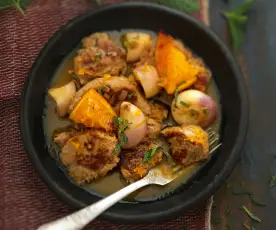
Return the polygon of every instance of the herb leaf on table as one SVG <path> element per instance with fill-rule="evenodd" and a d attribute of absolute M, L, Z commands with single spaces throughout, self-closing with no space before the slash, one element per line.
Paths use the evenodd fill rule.
<path fill-rule="evenodd" d="M 165 5 L 169 7 L 177 9 L 183 11 L 187 13 L 194 13 L 199 11 L 200 9 L 200 5 L 198 1 L 199 0 L 156 0 L 155 2 Z"/>
<path fill-rule="evenodd" d="M 248 20 L 248 16 L 246 15 L 250 9 L 254 1 L 255 0 L 245 0 L 245 2 L 240 6 L 234 10 L 230 12 L 224 12 L 223 14 L 226 18 L 228 21 L 230 36 L 231 34 L 232 45 L 235 52 L 238 53 L 242 44 L 244 35 L 244 28 Z"/>
<path fill-rule="evenodd" d="M 9 8 L 14 7 L 23 15 L 24 15 L 24 10 L 23 10 L 26 6 L 32 2 L 32 0 L 1 0 L 0 3 L 0 10 Z"/>
<path fill-rule="evenodd" d="M 261 221 L 261 219 L 251 212 L 247 207 L 243 206 L 242 205 L 241 210 L 242 210 L 253 220 L 260 223 Z"/>

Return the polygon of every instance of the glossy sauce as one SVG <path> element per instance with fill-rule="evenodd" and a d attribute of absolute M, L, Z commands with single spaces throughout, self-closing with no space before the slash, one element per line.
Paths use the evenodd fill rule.
<path fill-rule="evenodd" d="M 169 194 L 182 184 L 183 184 L 195 173 L 200 169 L 200 164 L 196 164 L 185 169 L 183 173 L 175 180 L 166 186 L 158 186 L 152 185 L 142 189 L 128 197 L 127 200 L 146 201 L 154 200 Z M 105 196 L 115 192 L 127 185 L 120 173 L 118 168 L 116 168 L 104 177 L 94 181 L 88 185 L 84 186 L 84 189 L 94 194 L 101 196 Z M 54 130 L 67 126 L 72 122 L 65 118 L 60 118 L 56 115 L 54 102 L 47 97 L 46 98 L 45 104 L 44 129 L 46 140 L 48 146 L 53 146 L 52 137 Z M 73 59 L 76 54 L 76 49 L 68 56 L 57 70 L 49 88 L 59 87 L 67 83 L 73 79 L 67 70 L 73 70 Z M 211 126 L 214 131 L 219 132 L 219 130 L 221 119 L 219 97 L 217 88 L 213 80 L 207 91 L 210 96 L 215 99 L 218 109 L 217 119 Z M 127 31 L 125 30 L 122 32 L 108 32 L 113 41 L 117 43 L 120 47 L 120 36 Z M 168 149 L 168 145 L 161 140 L 158 142 L 163 148 Z M 53 148 L 51 148 L 50 154 L 56 159 L 57 154 Z M 152 32 L 144 31 L 154 36 L 154 40 L 156 40 L 156 34 Z M 66 175 L 66 170 L 63 169 L 65 172 Z"/>

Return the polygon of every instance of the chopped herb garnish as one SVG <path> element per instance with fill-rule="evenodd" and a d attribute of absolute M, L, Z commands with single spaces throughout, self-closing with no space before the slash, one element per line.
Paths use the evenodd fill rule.
<path fill-rule="evenodd" d="M 128 142 L 128 138 L 127 137 L 124 133 L 120 133 L 119 138 L 119 142 L 116 146 L 112 153 L 112 155 L 114 155 Z"/>
<path fill-rule="evenodd" d="M 118 117 L 114 117 L 114 123 L 116 124 L 117 128 L 119 142 L 116 146 L 112 154 L 113 155 L 117 153 L 128 141 L 128 139 L 124 132 L 128 127 L 128 121 Z"/>
<path fill-rule="evenodd" d="M 128 121 L 119 117 L 114 117 L 114 122 L 117 126 L 118 130 L 118 133 L 121 133 L 125 131 L 128 127 Z"/>
<path fill-rule="evenodd" d="M 121 133 L 119 137 L 120 143 L 122 147 L 128 142 L 128 140 L 127 136 L 123 133 Z"/>
<path fill-rule="evenodd" d="M 118 143 L 112 153 L 112 155 L 115 155 L 119 150 L 120 152 L 121 147 L 120 143 Z"/>
<path fill-rule="evenodd" d="M 259 201 L 257 201 L 257 200 L 252 192 L 247 191 L 243 191 L 233 190 L 232 194 L 235 195 L 248 195 L 251 200 L 255 205 L 259 206 L 263 206 L 263 207 L 267 205 Z"/>
<path fill-rule="evenodd" d="M 179 93 L 179 87 L 187 82 L 185 81 L 183 81 L 179 83 L 176 88 L 175 93 L 175 102 L 174 107 L 177 108 L 178 108 L 177 104 L 177 100 Z"/>
<path fill-rule="evenodd" d="M 208 108 L 204 107 L 205 108 L 201 108 L 201 109 L 208 118 L 210 115 L 210 113 Z"/>
<path fill-rule="evenodd" d="M 161 148 L 158 146 L 156 146 L 147 151 L 146 152 L 143 159 L 143 164 L 146 163 L 150 163 L 151 158 L 155 155 L 158 148 Z"/>
<path fill-rule="evenodd" d="M 134 96 L 135 96 L 136 92 L 134 91 L 127 96 L 129 100 L 130 99 Z"/>
<path fill-rule="evenodd" d="M 253 220 L 260 223 L 261 221 L 261 219 L 254 214 L 244 206 L 242 206 L 241 209 L 242 210 L 245 212 L 246 212 L 247 215 Z"/>
<path fill-rule="evenodd" d="M 270 188 L 272 188 L 276 186 L 276 174 L 275 174 L 273 175 L 272 176 L 270 182 Z"/>
<path fill-rule="evenodd" d="M 180 104 L 187 108 L 188 108 L 190 107 L 191 106 L 183 101 L 180 101 Z"/>
<path fill-rule="evenodd" d="M 96 91 L 100 94 L 103 95 L 102 89 L 100 88 Z"/>
<path fill-rule="evenodd" d="M 244 33 L 244 28 L 248 20 L 248 16 L 246 15 L 250 9 L 254 1 L 255 0 L 247 0 L 239 7 L 231 12 L 225 12 L 224 15 L 227 19 L 228 21 L 230 34 L 232 39 L 232 45 L 234 49 L 235 52 L 238 52 L 240 48 L 243 41 Z"/>

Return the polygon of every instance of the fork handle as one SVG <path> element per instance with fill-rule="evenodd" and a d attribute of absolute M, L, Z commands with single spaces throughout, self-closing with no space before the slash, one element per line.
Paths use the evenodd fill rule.
<path fill-rule="evenodd" d="M 79 230 L 83 228 L 90 222 L 93 220 L 103 212 L 116 203 L 121 200 L 128 195 L 142 187 L 146 186 L 146 185 L 150 184 L 149 180 L 143 179 L 131 184 L 115 193 L 97 202 L 78 211 L 69 215 L 51 222 L 42 225 L 36 230 Z"/>

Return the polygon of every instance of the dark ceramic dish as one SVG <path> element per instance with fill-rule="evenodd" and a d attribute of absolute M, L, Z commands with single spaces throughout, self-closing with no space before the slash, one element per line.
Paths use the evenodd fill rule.
<path fill-rule="evenodd" d="M 76 208 L 80 208 L 99 200 L 100 198 L 87 192 L 71 183 L 57 165 L 54 159 L 49 156 L 45 142 L 42 123 L 43 109 L 46 90 L 57 68 L 63 60 L 83 38 L 91 33 L 98 31 L 129 29 L 145 29 L 157 32 L 161 30 L 181 39 L 198 55 L 202 57 L 213 73 L 213 77 L 219 89 L 223 111 L 223 123 L 221 129 L 221 140 L 223 144 L 218 153 L 196 177 L 179 191 L 164 199 L 149 203 L 118 203 L 100 217 L 110 221 L 122 223 L 142 223 L 162 221 L 181 215 L 183 211 L 200 204 L 213 194 L 219 186 L 223 183 L 234 167 L 239 158 L 246 135 L 248 116 L 248 103 L 245 84 L 235 60 L 227 48 L 211 30 L 195 19 L 181 12 L 154 4 L 144 3 L 121 3 L 100 7 L 96 10 L 92 10 L 72 20 L 58 31 L 48 42 L 39 55 L 25 83 L 21 103 L 21 133 L 26 151 L 29 157 L 41 178 L 54 193 L 66 203 Z"/>

